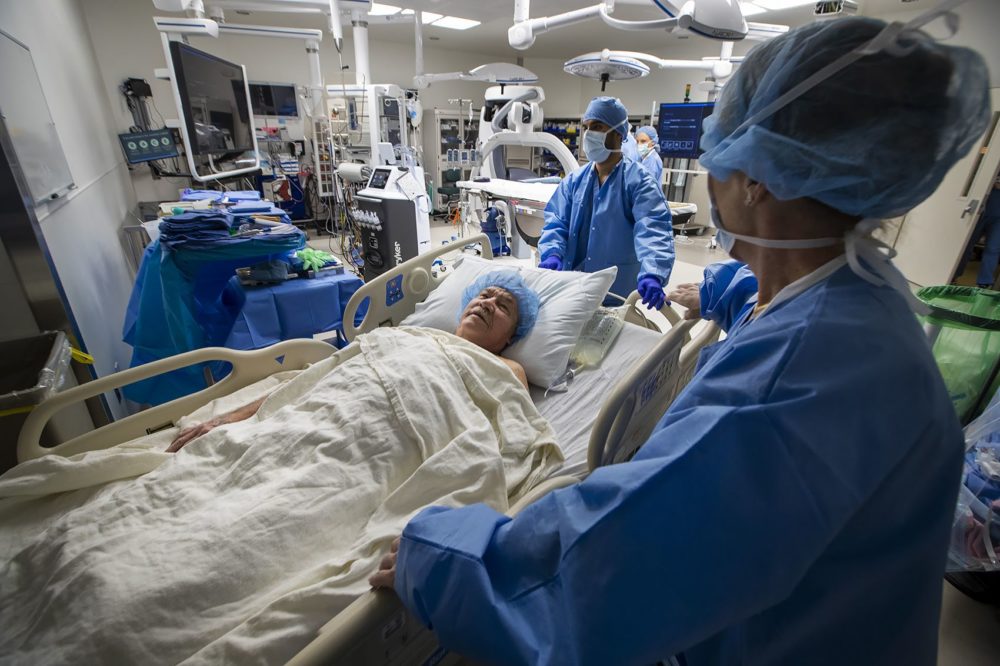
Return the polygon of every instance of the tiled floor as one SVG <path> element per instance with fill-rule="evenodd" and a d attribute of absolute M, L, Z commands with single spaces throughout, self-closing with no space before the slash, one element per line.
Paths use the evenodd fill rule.
<path fill-rule="evenodd" d="M 970 599 L 950 585 L 945 583 L 940 627 L 939 664 L 943 666 L 1000 666 L 1000 608 L 986 606 Z M 703 266 L 713 262 L 725 260 L 727 256 L 721 249 L 709 250 L 707 238 L 695 237 L 689 242 L 677 242 L 676 247 L 677 259 L 670 282 L 670 286 L 688 282 L 701 282 Z M 436 247 L 458 233 L 454 226 L 440 223 L 431 223 L 432 246 Z M 339 238 L 324 235 L 318 238 L 311 232 L 309 246 L 331 252 L 339 256 Z M 973 275 L 978 268 L 978 263 L 971 265 L 965 273 Z"/>

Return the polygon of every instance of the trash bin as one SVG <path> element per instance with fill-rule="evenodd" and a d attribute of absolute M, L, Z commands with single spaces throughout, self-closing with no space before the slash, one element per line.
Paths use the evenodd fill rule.
<path fill-rule="evenodd" d="M 948 286 L 937 286 L 921 289 L 916 295 L 931 308 L 931 313 L 923 319 L 933 346 L 933 353 L 944 379 L 953 403 L 963 425 L 967 424 L 981 412 L 996 390 L 1000 365 L 1000 292 L 970 287 Z"/>
<path fill-rule="evenodd" d="M 64 333 L 55 331 L 29 337 L 0 342 L 0 474 L 16 465 L 16 442 L 22 426 L 31 410 L 62 387 L 69 373 L 72 350 Z M 43 444 L 50 445 L 57 443 L 47 427 L 43 436 Z"/>

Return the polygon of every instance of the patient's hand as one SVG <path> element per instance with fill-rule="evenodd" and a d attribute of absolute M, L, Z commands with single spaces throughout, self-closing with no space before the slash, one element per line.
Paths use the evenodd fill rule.
<path fill-rule="evenodd" d="M 667 299 L 678 304 L 688 309 L 683 318 L 688 320 L 700 318 L 700 284 L 688 283 L 679 285 L 668 294 Z"/>
<path fill-rule="evenodd" d="M 186 428 L 179 432 L 166 451 L 171 452 L 177 452 L 187 444 L 219 426 L 248 419 L 257 413 L 267 396 L 265 396 L 249 404 L 200 424 Z"/>
<path fill-rule="evenodd" d="M 376 589 L 383 588 L 393 589 L 394 585 L 395 571 L 400 543 L 400 537 L 397 537 L 392 543 L 390 549 L 390 553 L 383 557 L 380 563 L 378 571 L 369 578 L 369 582 L 372 587 Z"/>

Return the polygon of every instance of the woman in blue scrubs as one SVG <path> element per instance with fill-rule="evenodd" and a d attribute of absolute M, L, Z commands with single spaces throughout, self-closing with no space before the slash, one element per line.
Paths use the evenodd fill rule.
<path fill-rule="evenodd" d="M 868 18 L 849 18 L 807 25 L 756 47 L 728 84 L 706 126 L 701 163 L 711 174 L 709 190 L 720 243 L 739 263 L 714 267 L 692 306 L 727 327 L 728 339 L 705 351 L 696 375 L 631 462 L 596 469 L 583 483 L 548 494 L 512 519 L 482 505 L 426 509 L 411 521 L 372 584 L 394 587 L 408 609 L 436 632 L 443 646 L 484 662 L 511 664 L 650 664 L 678 654 L 685 664 L 935 664 L 942 577 L 964 446 L 959 423 L 912 308 L 917 307 L 904 279 L 871 235 L 877 219 L 900 215 L 930 195 L 953 165 L 974 147 L 989 122 L 988 73 L 982 58 L 971 50 L 936 43 L 912 23 L 904 28 Z"/>
<path fill-rule="evenodd" d="M 636 131 L 636 138 L 638 145 L 638 152 L 642 166 L 648 171 L 658 185 L 662 188 L 663 161 L 658 151 L 658 134 L 653 126 L 643 126 Z"/>

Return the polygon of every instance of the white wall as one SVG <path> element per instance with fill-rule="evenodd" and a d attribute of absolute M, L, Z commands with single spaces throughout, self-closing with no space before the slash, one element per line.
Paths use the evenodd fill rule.
<path fill-rule="evenodd" d="M 160 40 L 151 18 L 158 13 L 149 0 L 88 0 L 83 4 L 86 23 L 93 40 L 103 79 L 103 88 L 113 110 L 112 123 L 118 132 L 126 131 L 133 121 L 117 88 L 126 77 L 144 78 L 152 84 L 155 106 L 167 119 L 177 117 L 168 82 L 153 79 L 153 70 L 165 66 Z M 192 44 L 226 59 L 244 64 L 251 80 L 307 84 L 308 76 L 304 45 L 296 40 L 239 37 L 222 35 L 219 39 L 193 38 Z M 370 28 L 370 70 L 375 83 L 392 83 L 411 88 L 414 72 L 414 44 L 412 36 L 398 41 L 379 39 L 379 26 Z M 529 59 L 524 64 L 542 77 L 547 96 L 545 111 L 550 116 L 579 114 L 579 80 L 564 73 L 561 60 Z M 425 72 L 442 72 L 467 70 L 477 65 L 498 60 L 497 56 L 456 51 L 433 46 L 428 40 L 425 44 Z M 482 101 L 486 84 L 456 81 L 437 83 L 420 93 L 424 109 L 457 108 L 447 100 L 459 97 Z M 146 166 L 138 166 L 132 174 L 138 200 L 172 197 L 183 182 L 176 180 L 153 181 Z M 323 77 L 328 85 L 341 82 L 340 61 L 327 33 L 320 47 Z M 349 85 L 355 81 L 353 44 L 349 27 L 345 32 L 343 63 L 349 68 L 342 75 Z M 289 25 L 294 19 L 282 14 L 260 14 L 274 25 Z M 226 18 L 238 23 L 245 18 L 234 14 Z M 317 18 L 312 27 L 324 29 L 323 22 Z"/>
<path fill-rule="evenodd" d="M 996 0 L 971 0 L 954 9 L 960 19 L 959 29 L 953 37 L 948 38 L 946 43 L 950 45 L 965 46 L 979 52 L 985 60 L 990 71 L 991 87 L 1000 87 L 1000 42 L 997 38 L 997 30 L 1000 26 L 1000 3 Z M 902 10 L 890 12 L 868 12 L 871 16 L 885 20 L 906 22 L 918 16 L 930 6 L 925 3 L 917 9 Z M 943 21 L 939 19 L 924 28 L 932 35 L 939 38 L 948 37 L 948 31 Z"/>
<path fill-rule="evenodd" d="M 77 0 L 34 0 L 30 2 L 0 2 L 0 26 L 29 47 L 76 187 L 66 200 L 40 206 L 36 212 L 58 274 L 88 350 L 95 358 L 96 373 L 106 376 L 118 367 L 127 367 L 131 349 L 121 341 L 121 331 L 132 279 L 120 240 L 120 228 L 127 222 L 134 200 L 124 163 L 115 136 L 118 130 L 112 119 L 95 54 Z M 118 416 L 125 412 L 112 395 L 109 404 Z"/>

